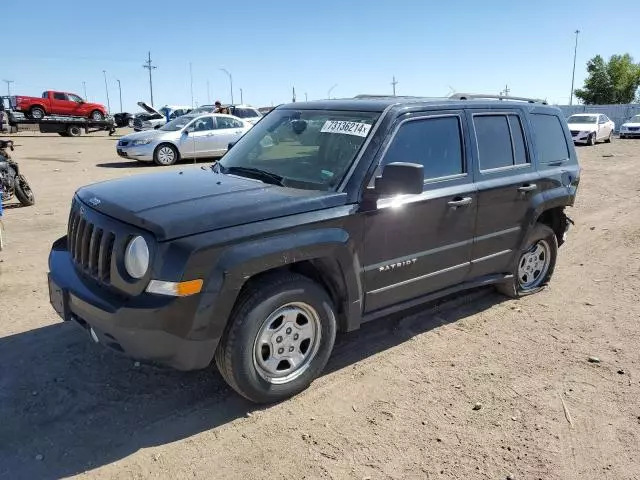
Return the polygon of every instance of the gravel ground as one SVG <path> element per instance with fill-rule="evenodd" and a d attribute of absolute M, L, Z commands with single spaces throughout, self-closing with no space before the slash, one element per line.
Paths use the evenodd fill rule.
<path fill-rule="evenodd" d="M 326 373 L 303 394 L 274 406 L 259 409 L 233 394 L 215 370 L 183 373 L 138 364 L 90 342 L 86 333 L 70 324 L 62 324 L 49 305 L 46 283 L 47 257 L 51 243 L 65 233 L 69 202 L 75 189 L 87 183 L 158 170 L 119 160 L 114 153 L 116 138 L 99 134 L 77 138 L 37 135 L 16 137 L 18 159 L 38 198 L 35 207 L 6 209 L 7 248 L 0 256 L 0 479 L 83 477 L 101 478 L 388 479 L 640 479 L 640 141 L 629 140 L 578 149 L 583 171 L 576 207 L 569 212 L 576 223 L 561 251 L 553 280 L 544 292 L 513 302 L 486 289 L 458 296 L 402 316 L 372 322 L 359 331 L 340 337 Z M 170 168 L 195 168 L 187 164 Z"/>

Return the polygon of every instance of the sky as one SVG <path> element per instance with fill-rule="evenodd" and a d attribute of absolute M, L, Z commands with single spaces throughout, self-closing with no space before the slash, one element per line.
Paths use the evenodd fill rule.
<path fill-rule="evenodd" d="M 362 93 L 391 94 L 394 75 L 397 95 L 445 96 L 453 92 L 498 94 L 507 84 L 511 95 L 545 98 L 552 103 L 567 104 L 569 100 L 576 28 L 579 32 L 575 86 L 581 88 L 586 74 L 586 63 L 592 56 L 629 53 L 640 62 L 639 22 L 640 2 L 627 2 L 621 12 L 612 4 L 588 0 L 487 1 L 369 0 L 330 0 L 316 1 L 255 0 L 217 1 L 135 0 L 83 1 L 75 0 L 2 0 L 3 29 L 0 38 L 0 80 L 13 80 L 10 93 L 37 96 L 47 89 L 75 92 L 87 99 L 107 105 L 107 88 L 111 113 L 121 112 L 117 79 L 121 82 L 123 111 L 138 112 L 137 101 L 149 101 L 149 77 L 143 66 L 149 50 L 157 69 L 153 70 L 154 105 L 192 105 L 200 105 L 216 101 L 231 102 L 229 76 L 219 69 L 227 69 L 233 77 L 233 101 L 247 103 L 258 107 L 290 102 L 294 86 L 298 101 L 328 98 L 330 88 L 332 97 L 343 98 Z M 6 95 L 7 85 L 0 82 L 0 92 Z"/>

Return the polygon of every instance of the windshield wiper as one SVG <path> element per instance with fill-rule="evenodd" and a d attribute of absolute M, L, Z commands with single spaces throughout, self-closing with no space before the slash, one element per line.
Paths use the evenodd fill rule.
<path fill-rule="evenodd" d="M 222 167 L 222 173 L 233 173 L 246 174 L 254 177 L 267 183 L 276 184 L 274 185 L 284 186 L 284 177 L 271 172 L 252 167 L 242 167 L 238 166 L 224 167 L 218 163 L 219 167 Z"/>

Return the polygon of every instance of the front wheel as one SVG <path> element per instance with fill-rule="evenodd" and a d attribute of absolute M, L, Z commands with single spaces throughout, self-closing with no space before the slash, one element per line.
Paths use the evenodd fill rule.
<path fill-rule="evenodd" d="M 554 231 L 545 224 L 537 223 L 529 235 L 524 248 L 516 257 L 511 272 L 514 278 L 497 286 L 498 291 L 512 298 L 516 298 L 538 292 L 547 284 L 553 273 L 556 262 L 558 247 L 557 238 Z"/>
<path fill-rule="evenodd" d="M 15 179 L 15 193 L 16 197 L 20 202 L 24 206 L 31 206 L 35 204 L 35 197 L 33 192 L 24 176 L 20 174 Z"/>
<path fill-rule="evenodd" d="M 591 133 L 588 138 L 587 145 L 590 146 L 594 146 L 596 143 L 596 135 L 595 133 Z"/>
<path fill-rule="evenodd" d="M 130 128 L 133 128 L 134 126 L 134 120 L 133 118 L 129 118 L 127 122 L 127 126 Z"/>
<path fill-rule="evenodd" d="M 101 121 L 105 118 L 104 117 L 103 113 L 97 110 L 91 112 L 90 116 L 91 120 L 96 121 Z"/>
<path fill-rule="evenodd" d="M 167 144 L 162 144 L 158 146 L 154 152 L 154 161 L 157 165 L 164 166 L 169 166 L 175 164 L 178 159 L 179 155 L 177 149 L 173 145 Z"/>
<path fill-rule="evenodd" d="M 294 273 L 267 277 L 251 286 L 240 300 L 233 313 L 227 329 L 217 349 L 215 359 L 219 370 L 228 384 L 241 395 L 256 403 L 272 403 L 288 398 L 306 389 L 325 367 L 333 348 L 337 328 L 333 304 L 326 291 L 316 283 L 306 277 Z"/>

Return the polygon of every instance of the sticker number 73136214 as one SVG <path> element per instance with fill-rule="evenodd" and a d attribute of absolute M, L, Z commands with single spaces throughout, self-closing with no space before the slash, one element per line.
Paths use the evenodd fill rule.
<path fill-rule="evenodd" d="M 366 137 L 369 132 L 371 125 L 359 122 L 345 121 L 329 120 L 324 123 L 320 133 L 332 133 L 353 135 L 362 137 Z"/>

